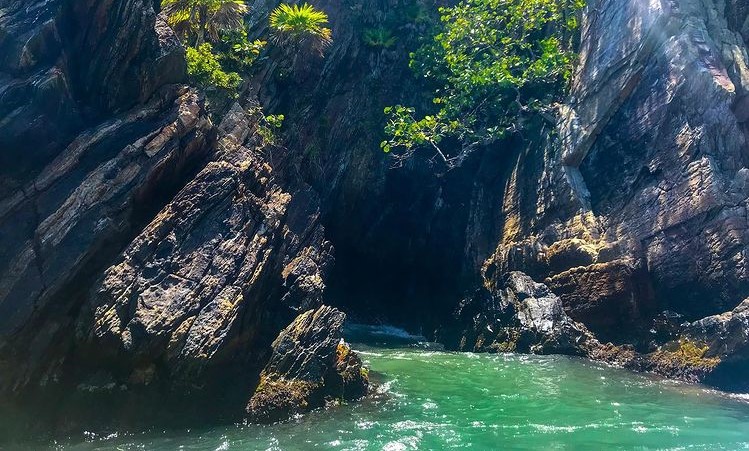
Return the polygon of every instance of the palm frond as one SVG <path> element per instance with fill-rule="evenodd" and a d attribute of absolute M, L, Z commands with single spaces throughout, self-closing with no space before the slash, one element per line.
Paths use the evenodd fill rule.
<path fill-rule="evenodd" d="M 211 12 L 211 16 L 208 20 L 208 32 L 211 40 L 215 42 L 220 40 L 219 33 L 223 31 L 239 29 L 243 26 L 243 17 L 248 12 L 248 8 L 243 0 L 220 0 L 214 3 L 216 7 Z"/>
<path fill-rule="evenodd" d="M 332 42 L 330 28 L 327 28 L 328 22 L 328 17 L 325 12 L 317 10 L 311 5 L 305 3 L 301 5 L 280 4 L 270 15 L 270 25 L 277 42 L 283 42 L 288 39 L 299 42 L 309 39 L 322 48 L 328 45 Z"/>
<path fill-rule="evenodd" d="M 243 16 L 247 13 L 248 8 L 244 0 L 162 0 L 162 10 L 167 16 L 168 22 L 179 36 L 186 40 L 195 40 L 199 41 L 206 37 L 213 42 L 219 41 L 221 32 L 237 29 L 243 27 Z"/>

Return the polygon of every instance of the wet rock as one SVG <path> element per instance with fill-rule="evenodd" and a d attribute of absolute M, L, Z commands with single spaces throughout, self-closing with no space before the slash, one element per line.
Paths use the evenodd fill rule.
<path fill-rule="evenodd" d="M 516 352 L 551 354 L 586 355 L 591 345 L 598 345 L 595 339 L 585 326 L 570 319 L 564 311 L 560 298 L 550 291 L 546 285 L 534 281 L 528 276 L 520 272 L 511 272 L 500 277 L 497 284 L 488 289 L 481 289 L 470 298 L 464 301 L 456 313 L 456 324 L 447 328 L 447 346 L 467 351 Z"/>
<path fill-rule="evenodd" d="M 685 335 L 695 340 L 699 340 L 708 346 L 707 356 L 719 357 L 723 360 L 737 359 L 744 360 L 749 359 L 749 299 L 746 299 L 731 311 L 725 313 L 704 318 L 686 326 Z"/>
<path fill-rule="evenodd" d="M 618 345 L 608 343 L 592 348 L 588 356 L 591 359 L 607 363 L 611 365 L 635 371 L 654 373 L 667 378 L 693 383 L 703 382 L 713 383 L 712 375 L 721 362 L 719 358 L 707 355 L 708 348 L 704 343 L 686 338 L 680 338 L 660 346 L 654 352 L 640 353 L 630 344 Z"/>
<path fill-rule="evenodd" d="M 272 345 L 273 353 L 260 377 L 260 381 L 246 408 L 250 419 L 255 422 L 270 423 L 284 420 L 294 415 L 324 406 L 326 401 L 353 400 L 359 399 L 367 393 L 368 385 L 367 371 L 356 354 L 343 342 L 342 331 L 345 315 L 334 308 L 323 306 L 315 310 L 310 310 L 300 315 L 280 333 Z"/>
<path fill-rule="evenodd" d="M 656 373 L 667 377 L 689 382 L 705 382 L 720 363 L 720 358 L 707 355 L 708 347 L 701 342 L 687 339 L 679 339 L 679 340 L 665 344 L 659 350 L 643 356 L 638 359 L 636 369 L 640 371 L 647 371 Z M 628 367 L 633 367 L 631 363 Z"/>
<path fill-rule="evenodd" d="M 702 359 L 712 364 L 702 379 L 710 383 L 733 390 L 747 390 L 749 386 L 746 378 L 749 373 L 749 298 L 730 311 L 701 319 L 686 325 L 680 337 L 681 342 L 687 341 L 699 344 Z"/>

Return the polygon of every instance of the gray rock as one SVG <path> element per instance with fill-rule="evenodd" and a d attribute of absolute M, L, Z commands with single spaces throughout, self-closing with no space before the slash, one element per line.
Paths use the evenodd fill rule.
<path fill-rule="evenodd" d="M 559 138 L 517 156 L 504 197 L 505 224 L 500 243 L 487 265 L 498 275 L 517 268 L 546 283 L 561 299 L 571 317 L 588 325 L 595 333 L 622 342 L 632 342 L 647 331 L 654 315 L 669 309 L 692 321 L 734 308 L 736 300 L 749 296 L 747 196 L 747 156 L 749 149 L 744 99 L 749 89 L 747 43 L 741 34 L 748 15 L 744 3 L 689 0 L 658 2 L 598 0 L 589 3 L 584 15 L 580 60 L 570 97 L 560 109 Z"/>
<path fill-rule="evenodd" d="M 0 6 L 0 195 L 0 365 L 7 369 L 0 380 L 0 390 L 22 387 L 31 381 L 57 380 L 52 375 L 65 356 L 73 335 L 70 321 L 80 309 L 85 292 L 98 275 L 182 185 L 212 151 L 213 128 L 198 92 L 177 84 L 186 80 L 183 50 L 168 27 L 155 14 L 153 1 L 129 0 L 121 2 L 7 1 Z"/>
<path fill-rule="evenodd" d="M 691 339 L 706 344 L 708 348 L 706 356 L 720 358 L 723 363 L 739 362 L 749 366 L 749 299 L 746 299 L 731 311 L 701 319 L 686 326 L 683 334 Z"/>
<path fill-rule="evenodd" d="M 467 351 L 487 352 L 526 352 L 542 354 L 554 354 L 587 355 L 591 346 L 599 344 L 584 325 L 572 321 L 564 311 L 561 300 L 543 284 L 535 282 L 528 276 L 520 272 L 512 272 L 501 277 L 496 286 L 480 290 L 472 297 L 463 302 L 456 313 L 455 324 L 449 325 L 444 339 L 449 347 Z"/>
<path fill-rule="evenodd" d="M 369 383 L 367 373 L 357 355 L 343 342 L 342 333 L 345 314 L 326 305 L 314 310 L 310 310 L 300 315 L 280 333 L 272 345 L 273 353 L 261 375 L 259 384 L 248 404 L 247 411 L 251 420 L 264 423 L 282 421 L 298 413 L 302 413 L 325 405 L 328 400 L 357 400 L 367 393 Z"/>
<path fill-rule="evenodd" d="M 301 189 L 293 195 L 278 184 L 273 169 L 264 161 L 264 153 L 272 150 L 262 146 L 257 130 L 257 117 L 236 105 L 221 124 L 216 157 L 186 185 L 125 250 L 119 262 L 111 266 L 92 290 L 89 304 L 78 320 L 79 340 L 87 359 L 131 370 L 146 365 L 156 366 L 162 379 L 171 380 L 173 386 L 201 384 L 206 381 L 205 369 L 226 366 L 261 368 L 268 356 L 266 348 L 280 330 L 296 313 L 321 305 L 324 270 L 331 258 L 321 225 L 314 220 L 318 203 L 311 191 Z"/>

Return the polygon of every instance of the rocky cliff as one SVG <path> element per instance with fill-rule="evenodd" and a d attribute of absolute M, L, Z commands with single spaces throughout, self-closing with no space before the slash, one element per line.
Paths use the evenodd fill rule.
<path fill-rule="evenodd" d="M 488 284 L 509 270 L 520 269 L 540 280 L 561 297 L 566 311 L 603 339 L 632 344 L 641 352 L 651 352 L 659 346 L 658 325 L 665 310 L 676 324 L 734 309 L 747 295 L 747 194 L 747 100 L 749 76 L 746 33 L 747 10 L 736 2 L 688 1 L 664 2 L 593 2 L 585 12 L 579 63 L 569 100 L 560 107 L 559 137 L 515 155 L 503 200 L 504 221 L 501 241 L 483 269 Z M 718 356 L 712 348 L 704 357 Z"/>
<path fill-rule="evenodd" d="M 271 375 L 284 337 L 300 337 L 304 313 L 330 302 L 358 319 L 391 321 L 442 339 L 450 346 L 492 351 L 560 352 L 587 355 L 635 368 L 698 379 L 745 369 L 745 309 L 738 304 L 747 297 L 749 86 L 749 10 L 739 0 L 591 1 L 584 13 L 579 62 L 569 98 L 560 106 L 557 126 L 535 126 L 533 136 L 516 136 L 474 152 L 457 168 L 446 172 L 423 153 L 397 169 L 380 150 L 384 105 L 423 103 L 430 96 L 407 69 L 407 54 L 427 30 L 435 9 L 425 2 L 371 0 L 315 3 L 330 15 L 334 43 L 324 54 L 262 59 L 239 101 L 209 120 L 202 95 L 185 84 L 183 51 L 149 1 L 24 2 L 0 1 L 0 351 L 1 391 L 18 394 L 66 386 L 90 392 L 173 393 L 191 400 L 229 390 L 243 408 L 265 370 Z M 269 113 L 286 115 L 282 146 L 269 145 L 258 132 L 259 105 Z M 251 35 L 261 36 L 275 0 L 258 0 L 250 4 Z M 361 31 L 385 25 L 398 37 L 391 47 L 368 46 Z M 329 313 L 316 320 L 328 319 L 332 332 L 341 317 Z M 695 371 L 679 373 L 679 361 Z"/>
<path fill-rule="evenodd" d="M 246 404 L 269 357 L 271 341 L 298 313 L 321 306 L 325 272 L 333 258 L 320 221 L 318 196 L 305 182 L 286 175 L 296 163 L 293 156 L 267 143 L 258 133 L 258 106 L 251 93 L 224 113 L 218 126 L 209 121 L 202 95 L 185 84 L 184 50 L 149 2 L 60 2 L 5 2 L 0 9 L 0 47 L 4 58 L 0 73 L 3 175 L 0 196 L 0 313 L 0 388 L 5 398 L 48 397 L 47 409 L 72 391 L 113 397 L 143 405 L 165 399 L 183 399 L 197 407 L 200 397 L 230 392 Z"/>
<path fill-rule="evenodd" d="M 0 69 L 2 174 L 0 209 L 0 347 L 5 365 L 20 379 L 3 374 L 2 387 L 19 384 L 26 372 L 37 373 L 40 355 L 52 346 L 58 333 L 71 336 L 70 317 L 81 305 L 79 297 L 92 280 L 184 182 L 211 150 L 212 128 L 198 93 L 179 83 L 185 80 L 183 51 L 169 29 L 155 14 L 152 2 L 124 1 L 116 7 L 98 2 L 3 2 L 0 18 Z"/>
<path fill-rule="evenodd" d="M 589 6 L 585 20 L 579 66 L 569 102 L 562 107 L 558 143 L 517 157 L 512 180 L 505 195 L 506 218 L 502 241 L 486 268 L 491 274 L 518 267 L 545 281 L 562 298 L 573 317 L 583 321 L 600 334 L 615 338 L 634 326 L 649 329 L 648 321 L 658 312 L 671 309 L 691 321 L 732 308 L 747 294 L 747 278 L 746 161 L 747 156 L 746 109 L 748 78 L 746 42 L 737 24 L 746 22 L 746 11 L 735 3 L 678 1 L 674 2 L 598 2 Z"/>

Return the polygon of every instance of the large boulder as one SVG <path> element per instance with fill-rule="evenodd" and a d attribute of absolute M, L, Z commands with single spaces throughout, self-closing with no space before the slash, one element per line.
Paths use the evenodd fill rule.
<path fill-rule="evenodd" d="M 270 360 L 261 374 L 259 383 L 247 406 L 247 411 L 252 421 L 267 423 L 285 420 L 293 415 L 324 406 L 328 401 L 355 400 L 366 395 L 368 387 L 368 375 L 359 358 L 341 338 L 345 314 L 327 305 L 314 310 L 310 310 L 300 315 L 280 333 L 272 345 L 273 352 Z"/>

